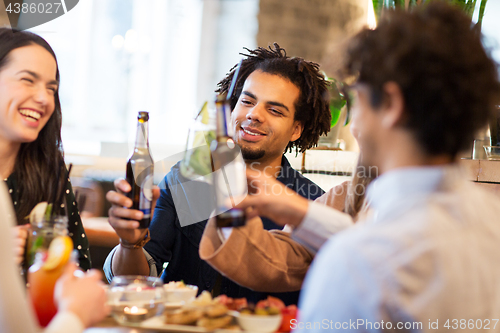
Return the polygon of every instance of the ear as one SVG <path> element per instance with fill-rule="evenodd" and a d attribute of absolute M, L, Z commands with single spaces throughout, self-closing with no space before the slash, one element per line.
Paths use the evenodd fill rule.
<path fill-rule="evenodd" d="M 383 117 L 381 123 L 382 127 L 387 129 L 395 127 L 399 123 L 401 122 L 404 114 L 405 104 L 404 97 L 400 87 L 397 83 L 393 82 L 386 82 L 383 87 L 383 91 L 385 96 L 385 100 L 383 106 Z"/>
<path fill-rule="evenodd" d="M 292 137 L 291 135 L 290 141 L 292 141 L 292 142 L 298 139 L 301 135 L 303 130 L 303 126 L 302 122 L 298 121 L 294 121 L 293 128 Z"/>

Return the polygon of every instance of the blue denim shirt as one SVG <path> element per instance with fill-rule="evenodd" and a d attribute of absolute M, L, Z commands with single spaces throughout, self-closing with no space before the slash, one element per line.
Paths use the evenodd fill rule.
<path fill-rule="evenodd" d="M 143 248 L 153 257 L 158 272 L 162 271 L 163 263 L 169 262 L 162 275 L 164 282 L 183 280 L 187 284 L 197 285 L 200 293 L 203 289 L 211 292 L 220 274 L 199 257 L 199 245 L 207 220 L 181 227 L 172 196 L 168 185 L 168 181 L 183 182 L 183 177 L 180 173 L 178 162 L 160 184 L 161 194 L 156 206 L 154 216 L 150 225 L 151 239 Z M 321 188 L 292 168 L 287 160 L 283 155 L 282 162 L 282 168 L 277 180 L 281 182 L 304 197 L 313 200 L 325 193 Z M 222 276 L 221 275 L 220 286 L 220 293 L 233 297 L 246 297 L 249 302 L 256 302 L 270 295 L 280 298 L 287 304 L 297 304 L 299 292 L 279 293 L 268 293 L 256 292 L 241 286 Z M 200 191 L 206 191 L 206 201 L 193 203 L 189 201 L 189 197 L 184 197 L 188 204 L 205 205 L 215 206 L 212 190 L 208 184 L 200 185 Z M 264 229 L 283 229 L 270 220 L 263 217 Z"/>

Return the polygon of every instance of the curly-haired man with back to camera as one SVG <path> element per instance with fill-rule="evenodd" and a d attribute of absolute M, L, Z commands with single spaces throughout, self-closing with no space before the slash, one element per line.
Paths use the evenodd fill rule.
<path fill-rule="evenodd" d="M 482 46 L 481 37 L 472 27 L 470 18 L 456 8 L 441 1 L 435 1 L 409 13 L 396 12 L 380 22 L 376 30 L 362 30 L 350 44 L 346 73 L 358 77 L 353 89 L 357 93 L 350 129 L 359 142 L 363 166 L 377 166 L 380 176 L 369 185 L 366 197 L 372 212 L 354 226 L 330 238 L 318 253 L 305 279 L 300 302 L 300 318 L 291 325 L 297 332 L 330 329 L 367 332 L 398 331 L 424 332 L 467 329 L 474 332 L 486 327 L 497 332 L 500 309 L 500 250 L 500 199 L 493 194 L 468 181 L 457 165 L 456 159 L 459 152 L 468 148 L 478 130 L 486 126 L 499 100 L 499 87 L 497 66 Z M 272 216 L 273 211 L 286 210 L 298 221 L 298 226 L 321 230 L 321 225 L 332 223 L 334 211 L 301 198 L 277 201 L 270 196 L 264 197 L 257 195 L 244 202 L 263 216 Z"/>
<path fill-rule="evenodd" d="M 443 2 L 436 1 L 410 13 L 395 12 L 380 22 L 376 30 L 363 30 L 350 43 L 344 74 L 358 78 L 352 89 L 356 95 L 350 129 L 358 141 L 361 152 L 360 166 L 368 169 L 376 166 L 379 176 L 368 185 L 366 197 L 370 211 L 358 220 L 357 224 L 333 235 L 326 231 L 338 222 L 339 212 L 288 192 L 286 196 L 263 192 L 269 183 L 259 175 L 248 175 L 258 193 L 249 196 L 238 206 L 243 209 L 251 206 L 255 214 L 285 220 L 296 229 L 292 232 L 308 231 L 307 244 L 321 247 L 305 278 L 301 296 L 299 319 L 291 321 L 291 328 L 298 332 L 328 330 L 369 332 L 396 331 L 422 332 L 467 329 L 478 332 L 482 327 L 499 332 L 498 317 L 500 310 L 500 253 L 497 249 L 500 242 L 500 199 L 469 181 L 456 164 L 458 153 L 468 148 L 478 130 L 487 125 L 499 100 L 500 87 L 496 65 L 481 44 L 481 37 L 471 25 L 471 20 L 457 9 Z M 289 261 L 297 255 L 290 251 L 267 259 L 275 264 Z M 295 283 L 287 273 L 281 284 Z"/>
<path fill-rule="evenodd" d="M 328 83 L 320 72 L 318 65 L 300 58 L 291 58 L 286 55 L 285 50 L 275 43 L 273 47 L 250 50 L 244 56 L 233 94 L 230 98 L 232 110 L 231 120 L 234 127 L 234 140 L 240 147 L 246 164 L 279 181 L 308 199 L 315 199 L 324 193 L 317 185 L 305 178 L 292 168 L 283 154 L 288 150 L 303 151 L 316 145 L 320 135 L 329 131 L 331 118 L 327 91 Z M 108 256 L 104 269 L 109 280 L 114 275 L 135 274 L 156 276 L 160 274 L 165 262 L 169 263 L 161 276 L 165 282 L 182 280 L 186 283 L 198 286 L 199 291 L 206 290 L 234 297 L 247 297 L 250 302 L 256 302 L 267 297 L 268 293 L 258 293 L 234 283 L 220 274 L 198 256 L 198 248 L 207 220 L 199 219 L 187 224 L 179 220 L 186 216 L 185 207 L 196 209 L 201 208 L 210 213 L 215 206 L 212 191 L 208 185 L 199 183 L 193 196 L 185 191 L 186 180 L 181 175 L 177 163 L 160 183 L 161 193 L 156 205 L 150 228 L 151 240 L 144 245 L 145 230 L 137 229 L 142 212 L 126 208 L 131 206 L 131 200 L 119 192 L 128 192 L 131 188 L 123 179 L 115 182 L 117 190 L 108 193 L 107 198 L 112 204 L 109 221 L 120 238 L 120 244 Z M 287 304 L 297 304 L 298 293 L 273 293 Z M 235 68 L 219 84 L 218 93 L 227 93 Z M 282 229 L 271 220 L 263 219 L 265 229 Z M 305 249 L 304 256 L 311 256 Z M 181 208 L 177 202 L 184 203 Z"/>

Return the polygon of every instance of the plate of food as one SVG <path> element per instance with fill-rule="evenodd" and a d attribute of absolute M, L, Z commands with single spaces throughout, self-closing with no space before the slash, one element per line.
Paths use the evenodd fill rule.
<path fill-rule="evenodd" d="M 189 332 L 197 333 L 200 332 L 212 332 L 218 329 L 239 329 L 233 316 L 228 308 L 218 300 L 212 298 L 210 292 L 204 291 L 195 299 L 182 305 L 179 309 L 171 310 L 166 310 L 162 316 L 157 316 L 144 321 L 137 325 L 132 326 L 139 327 L 152 330 L 170 332 L 168 331 Z"/>
<path fill-rule="evenodd" d="M 259 301 L 256 305 L 248 303 L 245 298 L 234 299 L 222 294 L 214 299 L 208 291 L 203 291 L 198 297 L 182 302 L 174 307 L 175 303 L 165 303 L 165 309 L 162 315 L 158 315 L 138 323 L 133 323 L 127 326 L 143 328 L 161 332 L 210 333 L 208 332 L 227 333 L 238 331 L 254 332 L 258 333 L 285 332 L 290 332 L 290 320 L 296 317 L 296 306 L 285 306 L 281 300 L 270 296 L 265 300 Z"/>

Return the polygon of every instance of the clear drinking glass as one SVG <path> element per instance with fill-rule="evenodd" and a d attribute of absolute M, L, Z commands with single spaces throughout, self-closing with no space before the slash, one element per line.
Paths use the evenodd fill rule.
<path fill-rule="evenodd" d="M 27 268 L 33 264 L 36 254 L 40 252 L 46 252 L 48 249 L 53 239 L 58 236 L 66 236 L 68 233 L 67 229 L 68 225 L 68 217 L 65 215 L 57 215 L 48 220 L 45 218 L 37 222 L 31 224 L 26 255 Z"/>
<path fill-rule="evenodd" d="M 500 146 L 484 146 L 485 152 L 486 152 L 486 156 L 488 160 L 496 160 L 496 161 L 500 160 Z"/>
<path fill-rule="evenodd" d="M 215 111 L 212 105 L 207 102 L 206 101 L 201 110 L 189 129 L 188 136 L 183 158 L 181 162 L 180 169 L 183 176 L 188 179 L 210 182 L 210 176 L 212 172 L 212 166 L 210 146 L 212 141 L 216 139 L 215 130 Z"/>
<path fill-rule="evenodd" d="M 145 320 L 157 315 L 161 315 L 164 309 L 165 298 L 162 279 L 156 277 L 142 276 L 115 276 L 112 281 L 107 291 L 108 303 L 111 308 L 111 312 L 116 321 L 123 325 L 138 324 Z"/>

